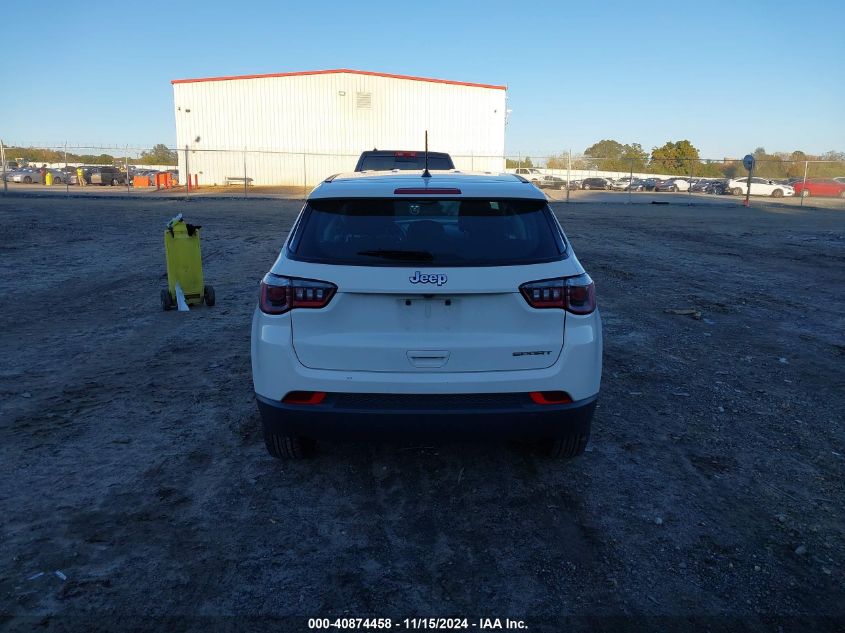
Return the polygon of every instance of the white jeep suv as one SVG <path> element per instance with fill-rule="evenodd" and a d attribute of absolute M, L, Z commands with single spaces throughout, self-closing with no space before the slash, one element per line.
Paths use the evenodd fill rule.
<path fill-rule="evenodd" d="M 354 174 L 330 177 L 311 192 L 278 258 L 261 282 L 259 302 L 252 321 L 251 355 L 253 379 L 268 452 L 279 458 L 301 457 L 312 451 L 317 439 L 399 436 L 539 439 L 552 456 L 571 457 L 584 452 L 599 391 L 602 361 L 602 335 L 593 282 L 581 266 L 542 192 L 514 174 L 410 173 Z"/>

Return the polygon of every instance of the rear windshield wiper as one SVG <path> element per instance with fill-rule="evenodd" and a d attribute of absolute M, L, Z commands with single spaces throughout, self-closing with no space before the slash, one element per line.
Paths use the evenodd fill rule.
<path fill-rule="evenodd" d="M 433 261 L 434 257 L 432 253 L 425 251 L 403 250 L 376 249 L 378 250 L 367 250 L 356 253 L 361 256 L 378 257 L 387 259 L 413 261 Z"/>

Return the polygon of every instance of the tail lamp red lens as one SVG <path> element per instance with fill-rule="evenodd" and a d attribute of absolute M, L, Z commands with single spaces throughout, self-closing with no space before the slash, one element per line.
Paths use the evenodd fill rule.
<path fill-rule="evenodd" d="M 573 402 L 569 394 L 563 391 L 545 391 L 541 392 L 530 392 L 529 395 L 534 403 L 543 405 L 560 404 L 568 404 Z"/>
<path fill-rule="evenodd" d="M 595 287 L 591 278 L 586 273 L 575 277 L 561 278 L 529 282 L 521 285 L 520 290 L 526 300 L 532 307 L 541 309 L 548 308 L 555 308 L 562 309 L 574 314 L 584 315 L 592 313 L 596 307 Z"/>
<path fill-rule="evenodd" d="M 316 405 L 322 403 L 327 394 L 324 392 L 297 391 L 287 393 L 282 400 L 282 403 L 302 405 Z"/>
<path fill-rule="evenodd" d="M 267 273 L 260 285 L 259 307 L 263 313 L 278 315 L 299 308 L 322 308 L 327 306 L 337 290 L 337 286 L 331 283 L 316 280 L 292 278 Z"/>

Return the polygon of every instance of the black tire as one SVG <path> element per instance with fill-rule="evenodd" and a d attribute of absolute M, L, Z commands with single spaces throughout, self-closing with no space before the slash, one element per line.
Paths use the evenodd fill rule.
<path fill-rule="evenodd" d="M 804 188 L 803 190 L 802 188 L 801 196 L 805 198 L 810 197 L 811 195 L 810 191 L 808 189 Z"/>
<path fill-rule="evenodd" d="M 309 438 L 302 438 L 285 436 L 269 433 L 265 431 L 264 436 L 265 444 L 268 452 L 273 458 L 287 460 L 302 459 L 310 456 L 314 454 L 316 449 L 316 442 Z"/>
<path fill-rule="evenodd" d="M 119 184 L 119 182 L 115 177 L 113 180 L 112 178 L 111 186 L 115 186 Z"/>
<path fill-rule="evenodd" d="M 731 190 L 731 194 L 739 196 L 742 195 L 742 190 L 739 188 L 734 188 Z"/>
<path fill-rule="evenodd" d="M 585 184 L 581 187 L 585 190 L 590 190 L 591 186 L 589 184 Z"/>
<path fill-rule="evenodd" d="M 214 288 L 210 285 L 204 285 L 204 299 L 206 306 L 210 307 L 215 305 L 215 293 Z"/>
<path fill-rule="evenodd" d="M 577 457 L 583 454 L 589 441 L 589 433 L 585 434 L 576 434 L 545 440 L 541 443 L 541 447 L 544 453 L 551 458 L 556 459 L 565 458 L 565 459 Z"/>
<path fill-rule="evenodd" d="M 776 189 L 772 192 L 771 196 L 775 198 L 779 198 L 784 196 L 783 191 L 780 189 Z"/>
<path fill-rule="evenodd" d="M 160 295 L 161 305 L 163 310 L 166 311 L 172 310 L 174 306 L 172 298 L 168 289 L 162 289 Z"/>
<path fill-rule="evenodd" d="M 32 184 L 32 179 L 30 176 L 26 176 L 25 178 L 24 176 L 23 182 L 26 184 Z"/>

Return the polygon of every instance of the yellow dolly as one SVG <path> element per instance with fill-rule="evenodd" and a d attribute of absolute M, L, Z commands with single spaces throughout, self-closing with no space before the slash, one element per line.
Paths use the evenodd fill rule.
<path fill-rule="evenodd" d="M 215 294 L 212 286 L 204 284 L 199 231 L 201 227 L 183 222 L 182 214 L 178 214 L 168 224 L 164 234 L 164 238 L 168 283 L 168 288 L 161 291 L 161 305 L 164 310 L 170 310 L 177 307 L 177 283 L 184 296 L 185 302 L 189 305 L 198 305 L 204 301 L 208 307 L 215 304 Z"/>

